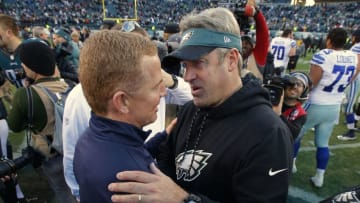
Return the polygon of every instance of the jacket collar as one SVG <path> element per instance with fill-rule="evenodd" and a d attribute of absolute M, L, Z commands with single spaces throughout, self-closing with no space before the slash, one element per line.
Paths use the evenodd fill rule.
<path fill-rule="evenodd" d="M 103 139 L 119 142 L 120 141 L 127 145 L 132 145 L 136 146 L 143 145 L 145 140 L 149 135 L 151 131 L 146 131 L 146 132 L 139 128 L 133 125 L 126 123 L 109 119 L 104 117 L 99 116 L 92 112 L 90 120 L 89 127 L 96 137 Z"/>

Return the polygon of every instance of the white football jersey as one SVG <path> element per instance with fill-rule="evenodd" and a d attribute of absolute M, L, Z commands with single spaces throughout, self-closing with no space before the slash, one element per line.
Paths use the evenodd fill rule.
<path fill-rule="evenodd" d="M 350 50 L 355 53 L 360 55 L 360 42 L 355 44 L 351 47 L 351 49 Z"/>
<path fill-rule="evenodd" d="M 288 38 L 280 37 L 275 37 L 271 42 L 271 47 L 272 53 L 274 56 L 274 66 L 277 67 L 284 67 L 286 71 L 286 69 L 289 61 L 289 53 L 291 48 L 296 47 L 296 41 L 292 39 Z"/>
<path fill-rule="evenodd" d="M 355 53 L 355 54 L 360 55 L 360 42 L 355 44 L 351 47 L 351 49 L 350 50 Z M 360 79 L 360 73 L 359 73 L 356 79 L 357 80 L 359 81 Z"/>
<path fill-rule="evenodd" d="M 323 71 L 322 76 L 318 84 L 310 93 L 309 102 L 316 104 L 327 105 L 340 104 L 345 96 L 344 90 L 348 86 L 351 79 L 355 72 L 358 61 L 356 54 L 349 50 L 340 50 L 324 49 L 314 54 L 314 55 L 310 63 L 321 67 Z"/>

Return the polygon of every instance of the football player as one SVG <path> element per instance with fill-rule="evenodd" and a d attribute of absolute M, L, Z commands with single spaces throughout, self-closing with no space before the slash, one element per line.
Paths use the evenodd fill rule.
<path fill-rule="evenodd" d="M 270 45 L 271 51 L 274 56 L 274 60 L 275 72 L 278 75 L 284 76 L 288 65 L 289 59 L 289 57 L 294 56 L 295 56 L 296 52 L 296 42 L 293 38 L 293 34 L 292 30 L 288 29 L 285 29 L 282 34 L 282 35 L 273 39 L 272 40 Z"/>
<path fill-rule="evenodd" d="M 348 131 L 342 135 L 338 135 L 337 138 L 344 141 L 350 140 L 354 140 L 356 139 L 355 130 L 355 121 L 359 119 L 355 117 L 357 117 L 353 111 L 354 104 L 355 102 L 360 89 L 360 80 L 358 76 L 357 79 L 352 82 L 347 89 L 346 95 L 347 97 L 347 102 L 345 111 L 346 115 L 346 121 L 348 129 Z M 360 60 L 360 29 L 355 31 L 352 35 L 352 41 L 353 45 L 350 50 L 355 53 L 357 54 L 359 62 Z"/>
<path fill-rule="evenodd" d="M 322 187 L 324 179 L 324 175 L 329 159 L 329 152 L 328 143 L 333 130 L 334 125 L 338 122 L 341 104 L 342 100 L 345 95 L 344 91 L 346 86 L 357 76 L 360 66 L 358 63 L 358 56 L 354 53 L 348 50 L 344 50 L 344 46 L 347 38 L 347 34 L 345 30 L 341 28 L 336 28 L 329 31 L 326 41 L 326 48 L 316 53 L 311 60 L 310 77 L 313 83 L 313 88 L 310 94 L 309 99 L 305 105 L 305 109 L 307 110 L 307 120 L 301 130 L 296 144 L 298 146 L 295 150 L 295 155 L 299 148 L 301 139 L 307 130 L 315 126 L 315 144 L 317 148 L 316 155 L 317 170 L 315 175 L 310 179 L 314 186 L 318 187 Z"/>

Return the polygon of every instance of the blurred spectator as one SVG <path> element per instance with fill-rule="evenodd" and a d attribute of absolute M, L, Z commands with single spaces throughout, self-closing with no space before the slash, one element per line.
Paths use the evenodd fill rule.
<path fill-rule="evenodd" d="M 179 30 L 179 25 L 174 23 L 170 24 L 168 24 L 165 26 L 164 33 L 164 39 L 165 41 L 168 40 L 169 36 L 171 36 L 171 35 L 179 33 L 180 29 Z"/>
<path fill-rule="evenodd" d="M 64 29 L 57 29 L 53 35 L 54 51 L 56 59 L 57 66 L 60 72 L 61 77 L 64 78 L 67 83 L 72 86 L 79 82 L 78 76 L 77 65 L 75 65 L 72 53 L 75 46 L 72 45 L 68 42 L 71 41 L 69 33 Z"/>
<path fill-rule="evenodd" d="M 32 28 L 32 37 L 38 38 L 41 39 L 46 42 L 50 47 L 50 43 L 49 41 L 50 37 L 50 33 L 49 30 L 44 27 L 40 26 L 36 26 Z"/>
<path fill-rule="evenodd" d="M 177 24 L 168 24 L 165 26 L 164 33 L 164 40 L 166 43 L 168 50 L 169 54 L 170 53 L 179 47 L 179 45 L 181 40 L 181 36 L 179 32 L 179 25 Z"/>
<path fill-rule="evenodd" d="M 60 29 L 55 29 L 55 31 L 53 35 L 53 41 L 55 48 L 55 50 L 58 54 L 60 50 L 60 49 L 64 48 L 70 52 L 70 55 L 66 56 L 67 59 L 71 61 L 74 65 L 77 70 L 78 64 L 80 51 L 77 45 L 72 41 L 70 32 L 68 29 L 64 28 L 58 28 Z"/>
<path fill-rule="evenodd" d="M 79 50 L 82 49 L 83 45 L 82 41 L 80 41 L 80 36 L 79 32 L 75 31 L 74 30 L 71 34 L 71 36 L 72 42 L 76 45 Z"/>
<path fill-rule="evenodd" d="M 108 29 L 109 30 L 116 25 L 116 22 L 111 20 L 104 20 L 101 26 L 100 25 L 100 30 L 104 30 Z"/>
<path fill-rule="evenodd" d="M 83 43 L 90 35 L 90 31 L 91 32 L 89 28 L 87 26 L 83 26 L 82 31 L 81 29 L 80 36 L 81 36 L 80 39 Z"/>

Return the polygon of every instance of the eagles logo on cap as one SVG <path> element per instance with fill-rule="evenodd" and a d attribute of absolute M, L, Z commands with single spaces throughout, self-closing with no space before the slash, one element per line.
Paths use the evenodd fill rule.
<path fill-rule="evenodd" d="M 221 32 L 214 30 L 203 28 L 190 28 L 182 33 L 182 39 L 179 47 L 174 51 L 169 54 L 163 58 L 162 63 L 163 67 L 178 67 L 180 61 L 190 61 L 197 60 L 203 56 L 210 53 L 212 51 L 217 48 L 225 48 L 229 49 L 236 48 L 240 52 L 242 51 L 241 40 L 239 35 L 234 34 L 226 32 Z"/>
<path fill-rule="evenodd" d="M 191 32 L 186 33 L 183 37 L 180 44 L 182 44 L 186 41 L 190 39 L 192 36 L 194 31 L 189 31 Z"/>

